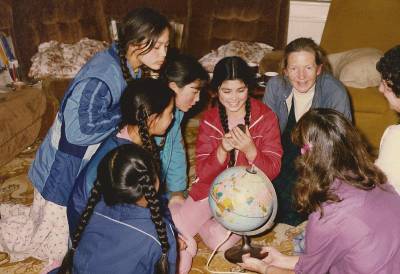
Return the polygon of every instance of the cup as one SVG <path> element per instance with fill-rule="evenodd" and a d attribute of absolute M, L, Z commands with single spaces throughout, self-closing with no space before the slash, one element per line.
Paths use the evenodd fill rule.
<path fill-rule="evenodd" d="M 271 71 L 267 72 L 265 72 L 263 76 L 263 82 L 266 83 L 270 80 L 269 79 L 275 76 L 279 75 L 279 73 Z"/>
<path fill-rule="evenodd" d="M 258 73 L 258 71 L 259 67 L 257 63 L 249 62 L 248 65 L 254 74 L 255 77 Z"/>

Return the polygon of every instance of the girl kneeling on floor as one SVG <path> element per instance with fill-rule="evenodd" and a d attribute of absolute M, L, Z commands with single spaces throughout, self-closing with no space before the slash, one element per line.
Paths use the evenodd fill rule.
<path fill-rule="evenodd" d="M 92 189 L 96 181 L 98 166 L 102 158 L 111 150 L 121 145 L 134 143 L 142 146 L 152 153 L 158 164 L 159 162 L 159 148 L 155 143 L 154 136 L 164 136 L 173 119 L 174 107 L 174 93 L 167 85 L 160 80 L 150 79 L 139 79 L 129 83 L 122 96 L 120 102 L 122 120 L 120 126 L 120 130 L 115 132 L 103 142 L 88 164 L 79 175 L 75 181 L 74 187 L 67 208 L 67 214 L 71 237 L 75 232 L 80 217 L 87 204 Z"/>
<path fill-rule="evenodd" d="M 85 210 L 82 215 L 77 229 L 72 238 L 72 247 L 66 256 L 58 273 L 149 273 L 175 273 L 176 253 L 176 241 L 171 225 L 160 213 L 160 204 L 157 193 L 159 186 L 158 171 L 159 167 L 150 152 L 136 144 L 127 144 L 118 147 L 109 152 L 101 161 L 97 173 L 97 180 Z"/>

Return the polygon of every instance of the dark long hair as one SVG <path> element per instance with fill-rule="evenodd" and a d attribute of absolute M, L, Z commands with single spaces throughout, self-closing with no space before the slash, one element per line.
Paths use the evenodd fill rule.
<path fill-rule="evenodd" d="M 305 149 L 303 155 L 297 158 L 296 164 L 299 174 L 299 178 L 294 191 L 295 199 L 298 210 L 305 213 L 310 213 L 319 209 L 323 215 L 321 204 L 325 202 L 340 202 L 339 197 L 334 193 L 330 189 L 332 182 L 336 179 L 360 189 L 366 190 L 370 190 L 386 182 L 386 177 L 374 164 L 372 157 L 368 154 L 365 143 L 357 129 L 351 123 L 343 114 L 331 109 L 314 109 L 307 112 L 298 122 L 295 129 L 292 134 L 292 139 L 295 144 Z"/>
<path fill-rule="evenodd" d="M 118 40 L 117 45 L 120 61 L 120 63 L 124 78 L 128 82 L 133 80 L 126 63 L 126 55 L 129 45 L 140 46 L 144 49 L 140 54 L 145 54 L 151 50 L 155 45 L 158 39 L 165 30 L 170 28 L 167 18 L 151 8 L 137 8 L 127 14 L 118 30 Z"/>
<path fill-rule="evenodd" d="M 151 214 L 151 218 L 155 225 L 159 240 L 160 240 L 162 251 L 161 259 L 156 264 L 155 273 L 168 273 L 168 265 L 167 254 L 169 247 L 166 226 L 162 218 L 160 210 L 160 204 L 155 186 L 157 179 L 157 174 L 155 164 L 152 156 L 148 151 L 136 144 L 127 144 L 116 148 L 109 152 L 101 161 L 98 167 L 97 174 L 97 179 L 92 191 L 86 208 L 82 214 L 77 228 L 72 238 L 72 247 L 65 257 L 58 273 L 72 273 L 73 259 L 74 254 L 79 245 L 80 240 L 98 202 L 99 202 L 102 196 L 107 206 L 112 206 L 118 204 L 130 204 L 135 203 L 144 196 L 146 200 Z"/>
<path fill-rule="evenodd" d="M 245 61 L 241 58 L 237 56 L 233 56 L 231 57 L 226 57 L 220 60 L 216 65 L 214 69 L 213 76 L 210 84 L 213 91 L 217 92 L 222 83 L 227 80 L 239 80 L 243 82 L 248 89 L 249 96 L 253 91 L 255 87 L 256 83 L 255 78 L 255 74 Z M 229 132 L 228 119 L 225 108 L 218 100 L 218 105 L 220 120 L 225 133 Z M 250 95 L 245 104 L 246 115 L 245 113 L 245 123 L 248 127 L 250 124 L 250 116 L 251 110 Z M 229 159 L 228 166 L 233 166 L 235 162 L 235 150 L 231 150 L 229 154 Z"/>
<path fill-rule="evenodd" d="M 163 81 L 149 78 L 139 79 L 128 84 L 122 95 L 120 100 L 121 116 L 121 121 L 119 127 L 121 129 L 127 125 L 137 125 L 139 129 L 139 133 L 144 147 L 153 153 L 155 159 L 158 159 L 158 153 L 159 151 L 155 143 L 153 138 L 151 138 L 147 124 L 149 116 L 153 114 L 161 115 L 174 98 L 175 93 Z"/>
<path fill-rule="evenodd" d="M 201 81 L 203 85 L 207 82 L 209 78 L 207 72 L 198 61 L 198 60 L 193 57 L 189 55 L 183 54 L 177 54 L 168 58 L 164 67 L 162 71 L 161 76 L 165 81 L 170 82 L 174 82 L 180 89 L 187 85 L 197 80 Z"/>

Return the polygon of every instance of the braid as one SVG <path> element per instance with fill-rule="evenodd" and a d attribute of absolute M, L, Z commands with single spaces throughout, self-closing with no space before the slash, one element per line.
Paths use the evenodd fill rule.
<path fill-rule="evenodd" d="M 79 223 L 75 232 L 71 240 L 72 242 L 72 249 L 76 249 L 78 245 L 81 238 L 82 234 L 92 215 L 95 207 L 96 205 L 99 201 L 101 197 L 100 187 L 100 183 L 98 179 L 94 185 L 91 191 L 91 194 L 86 207 L 81 216 Z"/>
<path fill-rule="evenodd" d="M 143 64 L 140 68 L 141 68 L 142 72 L 142 78 L 152 78 L 152 70 L 150 68 Z"/>
<path fill-rule="evenodd" d="M 250 125 L 250 121 L 251 107 L 250 98 L 247 98 L 245 105 L 245 110 L 246 112 L 244 120 L 245 120 L 245 125 L 249 126 Z"/>
<path fill-rule="evenodd" d="M 157 146 L 154 141 L 154 139 L 150 137 L 149 131 L 147 123 L 148 117 L 146 110 L 145 110 L 143 105 L 139 106 L 138 121 L 139 134 L 141 139 L 143 143 L 143 147 L 145 148 L 153 154 L 153 157 L 158 165 L 160 160 L 159 156 L 159 152 Z"/>
<path fill-rule="evenodd" d="M 122 48 L 121 44 L 117 41 L 115 41 L 118 51 L 119 58 L 120 64 L 124 79 L 125 79 L 127 83 L 128 83 L 134 80 L 133 79 L 126 64 L 126 56 L 125 58 L 126 53 L 124 49 Z"/>
<path fill-rule="evenodd" d="M 97 179 L 91 191 L 91 194 L 86 207 L 80 218 L 79 223 L 73 235 L 72 240 L 72 247 L 67 253 L 63 260 L 62 264 L 59 269 L 58 274 L 68 274 L 72 273 L 73 258 L 75 253 L 75 251 L 78 245 L 84 230 L 90 219 L 93 213 L 95 206 L 99 201 L 101 197 L 101 192 L 99 191 L 100 187 L 100 183 Z"/>
<path fill-rule="evenodd" d="M 226 113 L 225 107 L 218 101 L 218 105 L 220 120 L 225 133 L 227 133 L 229 132 L 228 119 Z M 234 165 L 235 161 L 235 151 L 233 148 L 229 153 L 229 159 L 228 166 L 231 167 Z"/>
<path fill-rule="evenodd" d="M 150 210 L 152 220 L 155 225 L 158 236 L 161 243 L 162 253 L 161 259 L 158 261 L 156 273 L 168 273 L 168 265 L 167 254 L 169 247 L 166 225 L 163 220 L 161 216 L 160 203 L 159 199 L 157 198 L 155 186 L 151 185 L 144 185 L 144 196 L 148 203 L 148 207 Z"/>

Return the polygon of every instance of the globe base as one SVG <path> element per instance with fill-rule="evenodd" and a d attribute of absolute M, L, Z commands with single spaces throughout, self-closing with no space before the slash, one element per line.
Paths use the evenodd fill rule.
<path fill-rule="evenodd" d="M 246 254 L 250 254 L 250 256 L 261 260 L 267 256 L 268 256 L 268 252 L 266 252 L 262 253 L 262 248 L 257 246 L 251 246 L 249 237 L 243 234 L 242 239 L 242 245 L 240 246 L 235 246 L 225 251 L 224 255 L 225 259 L 234 264 L 243 262 L 242 261 L 242 256 Z"/>

